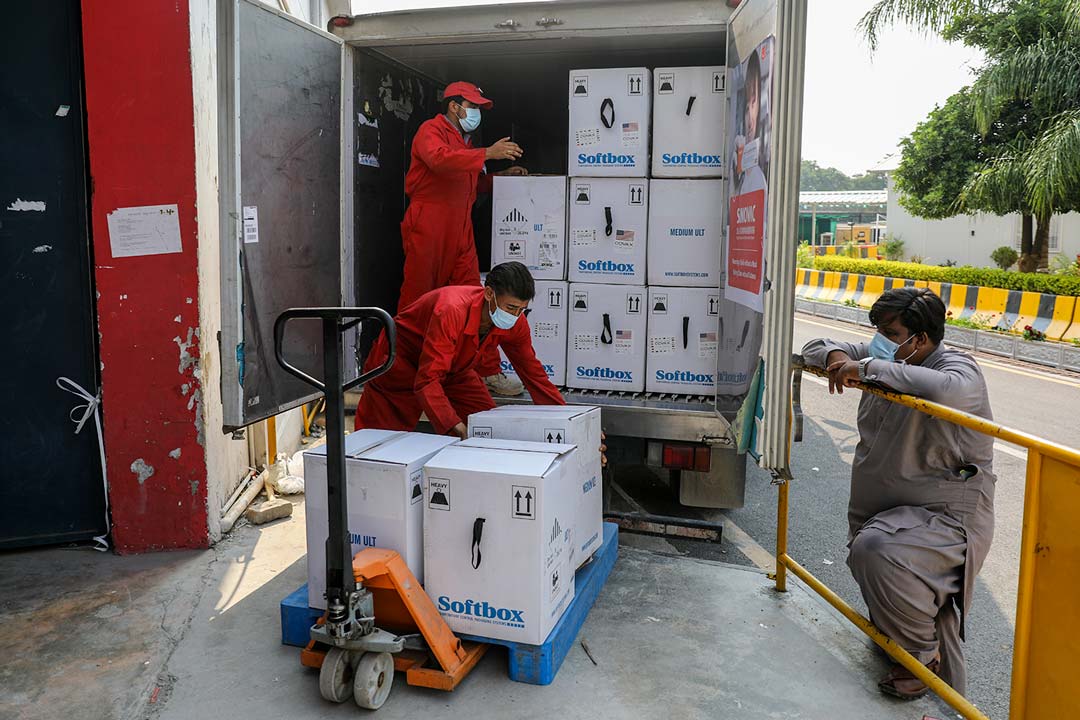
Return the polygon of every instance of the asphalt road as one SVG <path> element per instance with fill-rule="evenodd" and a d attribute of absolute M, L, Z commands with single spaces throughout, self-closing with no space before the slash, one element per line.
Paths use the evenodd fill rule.
<path fill-rule="evenodd" d="M 830 396 L 825 381 L 809 376 L 803 387 L 804 439 L 793 451 L 794 480 L 790 497 L 789 553 L 851 604 L 865 612 L 859 592 L 846 566 L 846 512 L 852 455 L 857 442 L 856 417 L 860 392 Z M 993 467 L 998 477 L 996 497 L 996 531 L 993 546 L 977 582 L 971 613 L 967 621 L 968 697 L 992 718 L 1007 718 L 1026 451 L 998 441 Z M 677 552 L 743 564 L 770 565 L 775 542 L 776 493 L 768 474 L 753 466 L 748 469 L 745 507 L 737 510 L 711 514 L 675 506 L 663 480 L 645 469 L 620 468 L 615 479 L 636 502 L 653 512 L 715 518 L 724 522 L 724 543 L 718 548 L 697 543 L 656 541 Z M 1080 377 L 1049 372 L 980 355 L 978 359 L 986 378 L 996 419 L 1003 424 L 1069 445 L 1080 446 L 1080 424 L 1075 420 L 1080 401 Z M 797 314 L 793 335 L 796 351 L 812 338 L 825 336 L 857 342 L 870 337 L 868 329 Z M 617 496 L 615 506 L 627 500 Z"/>

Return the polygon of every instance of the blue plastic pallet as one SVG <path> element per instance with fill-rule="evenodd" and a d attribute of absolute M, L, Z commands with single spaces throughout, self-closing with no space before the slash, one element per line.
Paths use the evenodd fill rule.
<path fill-rule="evenodd" d="M 505 646 L 509 652 L 509 676 L 512 681 L 541 685 L 550 685 L 568 653 L 609 575 L 617 558 L 618 538 L 618 526 L 612 523 L 603 523 L 603 544 L 595 553 L 592 561 L 577 571 L 575 578 L 575 596 L 562 617 L 543 644 L 539 646 L 463 634 L 460 638 Z M 282 643 L 299 647 L 307 646 L 310 628 L 323 613 L 307 606 L 307 586 L 304 585 L 281 601 Z"/>

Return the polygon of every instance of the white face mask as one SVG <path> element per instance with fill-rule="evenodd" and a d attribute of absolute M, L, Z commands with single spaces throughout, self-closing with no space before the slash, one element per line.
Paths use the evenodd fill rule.
<path fill-rule="evenodd" d="M 495 326 L 503 330 L 509 330 L 513 328 L 520 316 L 512 314 L 499 307 L 494 297 L 490 300 L 494 307 L 490 310 L 491 320 Z"/>

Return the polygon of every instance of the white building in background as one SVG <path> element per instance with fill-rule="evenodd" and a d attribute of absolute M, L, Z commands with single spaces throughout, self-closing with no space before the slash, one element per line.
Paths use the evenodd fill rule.
<path fill-rule="evenodd" d="M 1019 252 L 1021 239 L 1021 218 L 1019 214 L 999 216 L 985 214 L 965 215 L 939 220 L 929 220 L 915 217 L 900 205 L 892 174 L 896 166 L 892 157 L 871 170 L 888 173 L 887 222 L 889 236 L 904 240 L 905 260 L 920 255 L 924 264 L 942 265 L 947 261 L 979 267 L 995 267 L 990 254 L 997 248 L 1007 244 Z M 1051 269 L 1055 254 L 1075 259 L 1080 252 L 1080 213 L 1053 216 L 1051 223 L 1050 236 Z"/>

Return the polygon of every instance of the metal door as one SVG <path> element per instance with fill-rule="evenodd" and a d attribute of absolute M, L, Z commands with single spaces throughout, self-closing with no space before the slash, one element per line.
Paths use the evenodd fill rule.
<path fill-rule="evenodd" d="M 0 458 L 0 548 L 88 539 L 105 531 L 105 501 L 98 438 L 92 414 L 77 434 L 73 407 L 87 402 L 57 386 L 57 378 L 66 377 L 95 397 L 99 386 L 86 205 L 87 170 L 84 125 L 79 7 L 77 0 L 44 3 L 15 3 L 5 8 L 5 35 L 0 49 L 0 189 L 0 326 L 6 345 L 0 381 L 4 409 L 0 417 L 3 454 Z"/>

